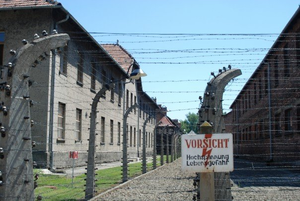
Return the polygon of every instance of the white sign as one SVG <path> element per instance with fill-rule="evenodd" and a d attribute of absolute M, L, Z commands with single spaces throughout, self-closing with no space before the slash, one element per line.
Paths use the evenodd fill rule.
<path fill-rule="evenodd" d="M 221 133 L 219 134 L 186 134 L 181 136 L 182 158 L 182 170 L 190 172 L 226 172 L 233 171 L 233 148 L 232 133 Z"/>

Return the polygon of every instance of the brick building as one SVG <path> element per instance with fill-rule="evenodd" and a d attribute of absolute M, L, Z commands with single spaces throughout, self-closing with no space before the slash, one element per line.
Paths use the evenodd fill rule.
<path fill-rule="evenodd" d="M 122 139 L 123 113 L 135 103 L 140 103 L 139 112 L 135 110 L 129 114 L 127 119 L 128 147 L 129 157 L 137 157 L 141 144 L 141 132 L 143 123 L 158 107 L 155 101 L 142 91 L 142 79 L 128 82 L 128 74 L 139 66 L 135 60 L 120 45 L 116 46 L 124 57 L 128 58 L 125 63 L 121 62 L 123 58 L 109 51 L 108 46 L 101 46 L 76 20 L 59 2 L 47 0 L 24 1 L 16 0 L 0 0 L 0 66 L 5 65 L 11 56 L 9 53 L 10 49 L 19 49 L 22 45 L 22 40 L 27 39 L 30 43 L 37 32 L 41 36 L 44 29 L 50 34 L 54 29 L 61 33 L 68 33 L 71 39 L 66 46 L 47 53 L 47 58 L 30 71 L 30 77 L 33 83 L 30 89 L 30 97 L 34 105 L 31 109 L 31 118 L 36 122 L 32 128 L 32 138 L 36 143 L 33 152 L 34 159 L 39 166 L 48 167 L 56 169 L 72 166 L 72 161 L 69 157 L 69 151 L 79 151 L 79 157 L 75 165 L 86 165 L 90 122 L 91 103 L 97 92 L 107 83 L 116 82 L 115 87 L 101 98 L 98 108 L 96 131 L 96 156 L 96 163 L 120 160 L 122 155 Z M 149 119 L 146 129 L 148 142 L 147 153 L 153 153 L 153 136 L 155 124 L 155 118 L 153 114 Z M 123 80 L 129 83 L 119 82 L 117 80 Z"/>
<path fill-rule="evenodd" d="M 252 159 L 256 159 L 268 161 L 290 161 L 299 160 L 300 140 L 300 78 L 300 42 L 299 38 L 300 28 L 300 9 L 298 9 L 283 30 L 269 51 L 240 92 L 234 101 L 231 106 L 232 111 L 226 115 L 226 131 L 234 133 L 234 149 L 235 155 L 251 157 Z"/>
<path fill-rule="evenodd" d="M 156 140 L 157 154 L 160 155 L 165 155 L 170 156 L 172 157 L 176 155 L 178 156 L 180 154 L 180 150 L 179 149 L 181 148 L 180 143 L 180 135 L 182 134 L 180 128 L 180 124 L 177 119 L 172 120 L 171 118 L 167 116 L 167 107 L 160 105 L 159 104 L 159 109 L 156 115 L 157 122 L 156 131 Z M 171 159 L 167 158 L 167 162 L 171 161 L 169 160 Z"/>

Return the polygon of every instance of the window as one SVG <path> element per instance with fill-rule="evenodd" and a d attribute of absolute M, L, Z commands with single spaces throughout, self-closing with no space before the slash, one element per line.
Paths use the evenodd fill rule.
<path fill-rule="evenodd" d="M 121 124 L 122 123 L 118 122 L 118 141 L 117 142 L 119 146 L 121 142 Z"/>
<path fill-rule="evenodd" d="M 139 130 L 138 141 L 139 147 L 141 147 L 141 129 Z"/>
<path fill-rule="evenodd" d="M 115 91 L 115 87 L 113 84 L 113 88 L 112 86 L 110 90 L 111 90 L 111 102 L 114 103 L 114 95 Z M 113 79 L 112 77 L 111 82 L 114 83 L 114 78 Z"/>
<path fill-rule="evenodd" d="M 287 109 L 285 112 L 285 130 L 286 132 L 290 132 L 292 129 L 292 122 L 291 109 Z"/>
<path fill-rule="evenodd" d="M 82 87 L 83 81 L 83 69 L 84 61 L 83 54 L 79 53 L 78 56 L 78 58 L 79 62 L 78 60 L 77 71 L 77 84 L 81 85 Z"/>
<path fill-rule="evenodd" d="M 134 147 L 136 147 L 136 128 L 134 128 L 134 138 L 133 139 Z"/>
<path fill-rule="evenodd" d="M 142 109 L 142 104 L 140 99 L 139 101 L 139 116 L 141 119 Z"/>
<path fill-rule="evenodd" d="M 126 109 L 130 108 L 129 107 L 129 90 L 126 90 Z"/>
<path fill-rule="evenodd" d="M 4 65 L 3 64 L 3 58 L 4 44 L 5 33 L 4 32 L 0 32 L 0 66 Z"/>
<path fill-rule="evenodd" d="M 91 91 L 95 92 L 96 82 L 96 68 L 95 64 L 91 64 Z"/>
<path fill-rule="evenodd" d="M 107 78 L 106 71 L 104 70 L 102 70 L 101 77 L 103 87 L 107 82 Z"/>
<path fill-rule="evenodd" d="M 114 123 L 113 120 L 110 120 L 110 142 L 111 146 L 113 143 L 114 131 L 113 127 Z"/>
<path fill-rule="evenodd" d="M 122 83 L 119 83 L 118 86 L 118 105 L 121 106 L 121 102 L 122 92 Z"/>
<path fill-rule="evenodd" d="M 145 119 L 145 104 L 142 104 L 143 115 L 143 119 Z"/>
<path fill-rule="evenodd" d="M 82 110 L 78 109 L 76 109 L 76 117 L 75 132 L 75 141 L 81 141 L 82 125 Z"/>
<path fill-rule="evenodd" d="M 275 128 L 275 135 L 278 136 L 280 135 L 280 113 L 276 114 L 275 115 L 275 126 L 274 124 Z"/>
<path fill-rule="evenodd" d="M 133 136 L 132 130 L 133 132 L 132 127 L 131 125 L 130 128 L 130 147 L 132 147 L 132 142 L 133 139 L 132 136 L 133 138 L 132 134 Z"/>
<path fill-rule="evenodd" d="M 68 47 L 66 44 L 66 46 L 59 48 L 60 62 L 60 73 L 64 75 L 67 75 L 67 68 L 68 52 Z"/>
<path fill-rule="evenodd" d="M 148 141 L 147 142 L 148 138 L 147 135 L 148 137 L 148 133 L 146 131 L 145 133 L 145 145 L 143 146 L 147 147 Z"/>
<path fill-rule="evenodd" d="M 134 97 L 134 103 L 136 106 L 137 103 L 137 99 L 135 95 Z M 136 108 L 138 107 L 135 107 L 134 110 L 134 114 L 136 114 Z"/>
<path fill-rule="evenodd" d="M 130 107 L 134 106 L 133 105 L 133 93 L 131 93 L 130 96 Z"/>
<path fill-rule="evenodd" d="M 106 86 L 104 85 L 107 84 L 107 78 L 106 71 L 104 70 L 102 70 L 101 75 L 102 87 Z M 104 93 L 102 97 L 105 98 L 106 97 L 106 93 Z"/>
<path fill-rule="evenodd" d="M 59 102 L 58 107 L 58 131 L 57 138 L 60 140 L 64 140 L 65 138 L 65 111 L 66 105 L 62 103 Z"/>
<path fill-rule="evenodd" d="M 126 126 L 126 132 L 125 130 L 126 136 L 126 146 L 128 146 L 128 139 L 129 141 L 128 134 L 129 131 L 128 127 L 128 123 Z"/>
<path fill-rule="evenodd" d="M 105 144 L 105 117 L 101 117 L 101 131 L 100 144 L 103 145 Z"/>

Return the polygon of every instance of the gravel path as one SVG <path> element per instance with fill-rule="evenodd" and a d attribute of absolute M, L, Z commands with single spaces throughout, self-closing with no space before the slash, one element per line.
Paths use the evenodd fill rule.
<path fill-rule="evenodd" d="M 179 159 L 172 163 L 166 164 L 164 166 L 157 169 L 128 182 L 123 185 L 115 190 L 101 195 L 95 200 L 192 200 L 194 192 L 193 181 L 195 174 L 193 173 L 189 174 L 181 171 L 181 160 Z"/>
<path fill-rule="evenodd" d="M 157 169 L 123 184 L 112 190 L 97 196 L 93 200 L 138 200 L 136 201 L 145 200 L 180 200 L 193 201 L 193 196 L 196 192 L 193 186 L 194 173 L 181 172 L 181 160 L 179 159 L 174 162 L 167 164 Z M 240 170 L 237 170 L 232 173 L 233 184 L 232 191 L 233 201 L 239 200 L 243 201 L 262 200 L 268 201 L 272 200 L 276 201 L 281 200 L 300 200 L 300 185 L 298 185 L 299 179 L 293 174 L 289 174 L 292 178 L 290 178 L 283 183 L 281 178 L 279 185 L 274 185 L 274 180 L 278 180 L 278 178 L 270 177 L 270 175 L 279 175 L 268 171 L 268 175 L 264 179 L 265 183 L 258 182 L 254 182 L 251 180 L 258 181 L 257 178 L 262 178 L 261 172 L 259 172 L 259 176 L 249 174 L 249 170 L 244 172 Z M 294 180 L 294 185 L 290 185 L 293 177 L 296 182 Z M 240 181 L 246 181 L 243 183 Z"/>

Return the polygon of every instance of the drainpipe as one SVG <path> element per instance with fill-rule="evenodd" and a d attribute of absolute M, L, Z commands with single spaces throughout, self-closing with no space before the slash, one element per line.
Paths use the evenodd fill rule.
<path fill-rule="evenodd" d="M 49 165 L 50 170 L 53 170 L 53 158 L 54 160 L 53 151 L 53 129 L 54 125 L 53 121 L 54 117 L 54 98 L 55 80 L 55 76 L 56 58 L 56 50 L 52 50 L 52 58 L 51 73 L 51 77 L 50 102 L 50 110 L 49 134 L 49 148 L 48 152 L 50 152 Z M 67 21 L 71 15 L 67 14 L 66 18 L 55 23 L 54 24 L 54 29 L 58 30 L 57 29 L 57 25 Z"/>
<path fill-rule="evenodd" d="M 52 171 L 53 169 L 53 126 L 54 126 L 53 122 L 54 116 L 54 97 L 55 73 L 56 54 L 56 50 L 51 50 L 52 52 L 52 57 L 51 74 L 51 86 L 50 102 L 50 114 L 49 131 L 49 148 L 48 152 L 50 152 L 49 165 L 50 170 Z"/>
<path fill-rule="evenodd" d="M 67 14 L 65 19 L 63 19 L 55 23 L 54 24 L 54 29 L 58 30 L 57 29 L 57 25 L 58 25 L 65 22 L 69 19 L 70 15 L 68 14 Z"/>

